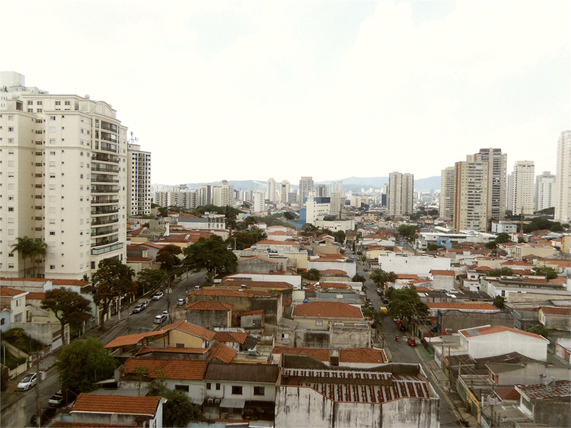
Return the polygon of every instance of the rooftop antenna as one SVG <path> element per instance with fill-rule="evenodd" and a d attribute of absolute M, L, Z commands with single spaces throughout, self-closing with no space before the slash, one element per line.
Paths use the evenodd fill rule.
<path fill-rule="evenodd" d="M 132 138 L 130 138 L 128 143 L 131 144 L 137 144 L 138 142 L 138 138 L 136 137 L 134 137 L 134 133 L 132 130 L 130 133 L 131 137 Z"/>

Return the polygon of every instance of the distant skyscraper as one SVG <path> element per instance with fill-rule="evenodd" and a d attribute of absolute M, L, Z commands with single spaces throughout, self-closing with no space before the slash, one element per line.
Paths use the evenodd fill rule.
<path fill-rule="evenodd" d="M 441 183 L 440 206 L 440 217 L 450 219 L 453 217 L 454 207 L 454 167 L 447 167 L 441 171 Z"/>
<path fill-rule="evenodd" d="M 321 184 L 317 186 L 317 196 L 320 197 L 327 197 L 328 195 L 327 187 L 325 184 Z"/>
<path fill-rule="evenodd" d="M 290 182 L 286 180 L 285 180 L 280 183 L 280 188 L 279 195 L 281 204 L 282 203 L 288 203 L 288 196 L 290 192 Z"/>
<path fill-rule="evenodd" d="M 569 223 L 571 220 L 571 131 L 564 131 L 561 136 L 558 143 L 557 154 L 556 187 L 555 210 L 555 220 L 564 223 Z"/>
<path fill-rule="evenodd" d="M 505 217 L 507 189 L 506 188 L 507 160 L 507 154 L 502 154 L 501 149 L 485 148 L 487 149 L 480 149 L 479 153 L 475 154 L 474 161 L 479 162 L 489 162 L 488 173 L 488 186 L 487 195 L 488 199 L 487 206 L 488 213 L 487 214 L 488 220 L 493 219 L 501 219 Z"/>
<path fill-rule="evenodd" d="M 128 144 L 128 180 L 127 211 L 129 216 L 135 216 L 150 215 L 152 198 L 151 193 L 151 152 L 140 151 L 140 145 L 136 144 L 131 132 L 131 139 Z"/>
<path fill-rule="evenodd" d="M 454 204 L 453 221 L 454 229 L 457 233 L 462 230 L 486 231 L 488 220 L 488 183 L 489 175 L 488 170 L 490 163 L 487 161 L 475 161 L 475 156 L 468 156 L 466 161 L 457 162 L 455 165 L 454 178 L 455 183 L 454 188 Z"/>
<path fill-rule="evenodd" d="M 263 190 L 259 190 L 254 193 L 254 204 L 253 209 L 255 213 L 259 213 L 264 211 L 265 207 L 265 194 Z"/>
<path fill-rule="evenodd" d="M 314 191 L 314 182 L 312 177 L 307 176 L 303 176 L 300 180 L 299 185 L 299 200 L 300 204 L 304 204 L 309 195 L 309 193 Z"/>
<path fill-rule="evenodd" d="M 330 188 L 332 193 L 335 190 L 339 190 L 341 195 L 343 195 L 343 182 L 341 181 L 332 181 Z"/>
<path fill-rule="evenodd" d="M 540 211 L 545 209 L 550 208 L 555 206 L 556 186 L 556 176 L 552 174 L 547 170 L 540 175 L 536 176 L 535 193 L 535 207 L 536 211 Z"/>
<path fill-rule="evenodd" d="M 510 200 L 511 204 L 510 208 L 514 216 L 521 214 L 522 210 L 524 215 L 528 215 L 533 214 L 534 210 L 533 200 L 534 186 L 534 177 L 535 173 L 533 161 L 516 161 L 515 163 L 513 172 L 510 177 L 511 181 L 510 189 L 511 191 L 511 195 Z"/>
<path fill-rule="evenodd" d="M 393 172 L 389 174 L 388 210 L 388 214 L 392 216 L 396 215 L 413 214 L 414 181 L 414 174 Z"/>
<path fill-rule="evenodd" d="M 341 201 L 342 199 L 341 195 L 341 191 L 337 189 L 333 190 L 332 190 L 330 199 L 331 207 L 331 215 L 335 215 L 336 217 L 340 219 L 341 217 L 341 213 L 342 205 Z"/>
<path fill-rule="evenodd" d="M 212 204 L 212 186 L 210 185 L 202 185 L 198 190 L 198 206 L 204 206 Z"/>
<path fill-rule="evenodd" d="M 274 178 L 269 178 L 267 182 L 266 196 L 270 203 L 271 202 L 275 202 L 276 198 L 276 182 Z"/>
<path fill-rule="evenodd" d="M 234 190 L 233 186 L 229 185 L 227 181 L 223 180 L 221 185 L 213 186 L 213 195 L 212 197 L 213 201 L 213 205 L 218 206 L 232 206 L 234 199 Z"/>

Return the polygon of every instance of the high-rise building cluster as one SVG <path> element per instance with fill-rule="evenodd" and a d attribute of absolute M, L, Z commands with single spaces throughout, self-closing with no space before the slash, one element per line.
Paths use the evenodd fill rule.
<path fill-rule="evenodd" d="M 117 117 L 117 112 L 106 102 L 69 94 L 52 94 L 34 87 L 25 87 L 25 76 L 15 72 L 1 72 L 0 77 L 0 174 L 0 276 L 10 277 L 35 275 L 48 278 L 77 279 L 88 277 L 96 270 L 100 261 L 106 258 L 126 259 L 126 224 L 128 215 L 150 213 L 150 153 L 141 151 L 139 144 L 130 144 L 127 138 L 127 129 Z M 46 253 L 34 270 L 30 270 L 31 264 L 20 252 L 14 252 L 14 245 L 26 237 L 46 243 Z"/>
<path fill-rule="evenodd" d="M 553 175 L 548 171 L 536 176 L 534 161 L 515 161 L 512 173 L 507 176 L 507 155 L 497 148 L 481 149 L 478 153 L 466 156 L 466 161 L 456 162 L 455 166 L 442 169 L 441 176 L 440 213 L 443 218 L 452 218 L 454 231 L 468 230 L 479 231 L 490 230 L 490 222 L 506 218 L 506 210 L 514 215 L 530 215 L 537 211 L 555 207 L 554 219 L 566 224 L 571 218 L 571 131 L 564 131 L 559 139 L 557 153 L 557 174 Z"/>

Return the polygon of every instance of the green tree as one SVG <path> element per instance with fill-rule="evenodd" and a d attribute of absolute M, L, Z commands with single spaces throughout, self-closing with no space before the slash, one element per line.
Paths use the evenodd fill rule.
<path fill-rule="evenodd" d="M 375 284 L 378 288 L 382 288 L 384 289 L 387 283 L 393 283 L 397 280 L 398 276 L 392 271 L 388 272 L 380 268 L 377 268 L 372 271 L 369 277 Z"/>
<path fill-rule="evenodd" d="M 509 234 L 505 233 L 500 233 L 496 236 L 495 241 L 495 242 L 499 244 L 502 243 L 506 243 L 511 242 L 511 239 Z"/>
<path fill-rule="evenodd" d="M 65 346 L 64 329 L 65 323 L 76 328 L 80 328 L 83 322 L 90 317 L 90 301 L 68 288 L 57 288 L 46 292 L 45 297 L 41 302 L 41 309 L 51 310 L 59 321 L 61 326 L 61 335 Z"/>
<path fill-rule="evenodd" d="M 497 242 L 494 240 L 487 242 L 485 245 L 486 248 L 492 250 L 497 249 Z"/>
<path fill-rule="evenodd" d="M 177 255 L 182 254 L 182 250 L 179 246 L 175 245 L 166 245 L 158 251 L 156 257 L 156 261 L 161 263 L 161 270 L 164 270 L 168 272 L 173 271 L 174 267 L 179 265 L 183 262 Z"/>
<path fill-rule="evenodd" d="M 164 270 L 152 269 L 144 269 L 139 271 L 137 275 L 137 279 L 138 283 L 141 288 L 140 293 L 143 294 L 150 290 L 157 288 L 161 281 L 165 278 L 167 274 Z"/>
<path fill-rule="evenodd" d="M 68 390 L 75 394 L 92 391 L 95 390 L 99 381 L 112 377 L 115 369 L 118 365 L 117 361 L 109 355 L 102 342 L 94 338 L 88 338 L 75 340 L 61 350 L 57 357 L 56 365 L 59 373 L 58 378 L 63 390 Z"/>
<path fill-rule="evenodd" d="M 503 310 L 504 310 L 505 306 L 505 298 L 501 296 L 496 296 L 493 300 L 493 305 L 497 307 L 498 309 Z"/>
<path fill-rule="evenodd" d="M 233 248 L 235 244 L 235 249 L 239 250 L 243 250 L 252 246 L 256 243 L 266 238 L 267 238 L 267 234 L 262 230 L 255 227 L 241 232 L 238 231 L 234 232 L 226 241 L 227 245 Z"/>
<path fill-rule="evenodd" d="M 223 240 L 218 236 L 213 236 L 207 239 L 202 237 L 194 244 L 184 249 L 184 253 L 185 257 L 184 262 L 198 268 L 206 268 L 209 273 L 215 272 L 228 274 L 235 272 L 237 268 L 237 258 L 233 251 L 229 250 Z"/>
<path fill-rule="evenodd" d="M 104 318 L 107 313 L 111 302 L 118 298 L 120 299 L 127 295 L 136 293 L 137 289 L 137 285 L 132 279 L 134 271 L 126 265 L 122 264 L 118 259 L 109 258 L 103 260 L 99 263 L 99 267 L 92 277 L 92 283 L 96 290 L 93 296 L 93 300 L 100 308 L 100 330 L 104 329 Z"/>
<path fill-rule="evenodd" d="M 165 389 L 159 394 L 168 400 L 163 406 L 163 426 L 168 427 L 186 427 L 191 421 L 205 421 L 206 419 L 199 408 L 192 403 L 187 393 L 180 390 L 171 390 Z"/>
<path fill-rule="evenodd" d="M 321 277 L 321 275 L 318 269 L 312 268 L 307 271 L 302 273 L 302 278 L 313 281 L 318 281 Z"/>
<path fill-rule="evenodd" d="M 557 278 L 557 273 L 554 268 L 545 266 L 541 266 L 539 267 L 535 267 L 531 269 L 536 273 L 534 274 L 538 275 L 545 276 L 546 279 L 553 279 Z"/>
<path fill-rule="evenodd" d="M 414 318 L 423 318 L 427 317 L 429 313 L 429 309 L 426 303 L 422 302 L 414 286 L 408 286 L 401 289 L 392 289 L 390 295 L 391 301 L 389 313 L 392 317 L 399 317 L 403 319 L 408 323 Z"/>
<path fill-rule="evenodd" d="M 295 213 L 288 211 L 287 210 L 284 214 L 285 219 L 288 220 L 294 220 L 298 218 L 298 217 Z"/>
<path fill-rule="evenodd" d="M 17 252 L 19 256 L 23 259 L 24 265 L 24 277 L 28 276 L 27 275 L 27 271 L 26 260 L 34 258 L 34 239 L 27 236 L 22 237 L 16 237 L 16 243 L 12 245 L 12 249 L 10 254 Z"/>
<path fill-rule="evenodd" d="M 158 215 L 161 217 L 168 217 L 168 211 L 166 207 L 158 207 Z"/>
<path fill-rule="evenodd" d="M 365 277 L 358 274 L 355 274 L 353 278 L 352 279 L 353 282 L 363 282 L 363 284 L 366 280 L 366 278 Z"/>
<path fill-rule="evenodd" d="M 502 267 L 500 268 L 488 273 L 487 276 L 493 277 L 508 276 L 513 276 L 513 270 L 507 267 Z"/>
<path fill-rule="evenodd" d="M 333 235 L 335 241 L 343 245 L 345 241 L 346 237 L 346 235 L 344 231 L 342 230 L 337 230 Z"/>
<path fill-rule="evenodd" d="M 410 240 L 410 239 L 414 238 L 416 234 L 420 228 L 420 226 L 416 225 L 402 225 L 398 227 L 398 232 L 400 236 L 405 237 Z"/>

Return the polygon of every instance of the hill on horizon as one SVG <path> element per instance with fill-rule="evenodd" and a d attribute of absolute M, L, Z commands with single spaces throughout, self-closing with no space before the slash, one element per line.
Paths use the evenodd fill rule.
<path fill-rule="evenodd" d="M 389 177 L 349 177 L 341 180 L 323 181 L 315 182 L 316 186 L 320 184 L 330 185 L 334 181 L 342 181 L 344 190 L 350 190 L 354 192 L 358 192 L 362 189 L 380 189 L 389 182 Z M 228 180 L 228 183 L 236 189 L 252 189 L 253 191 L 266 189 L 266 181 L 256 180 Z M 415 190 L 422 190 L 427 191 L 440 189 L 441 183 L 441 176 L 434 176 L 422 179 L 416 179 L 414 184 Z M 192 189 L 196 189 L 203 185 L 219 185 L 221 181 L 214 182 L 190 183 L 185 183 L 186 186 Z M 298 188 L 298 184 L 291 183 L 291 188 Z M 279 185 L 278 181 L 275 185 Z"/>

